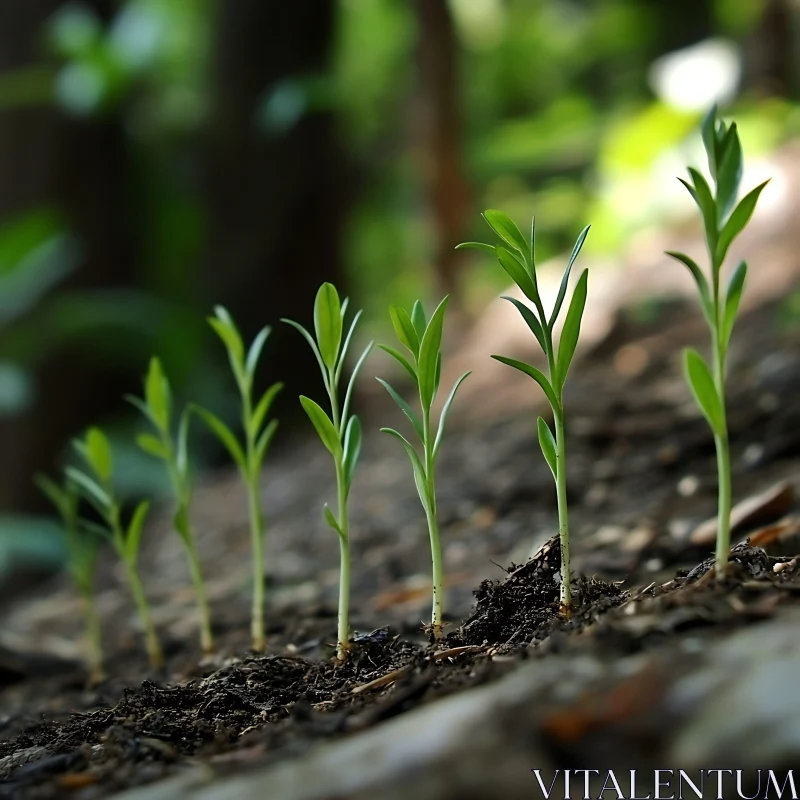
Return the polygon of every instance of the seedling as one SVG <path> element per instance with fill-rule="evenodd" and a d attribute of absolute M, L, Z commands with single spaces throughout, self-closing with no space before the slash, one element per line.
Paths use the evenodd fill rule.
<path fill-rule="evenodd" d="M 79 494 L 74 483 L 67 479 L 61 487 L 45 475 L 37 475 L 35 479 L 40 489 L 54 505 L 61 519 L 66 539 L 68 567 L 82 600 L 84 611 L 84 619 L 90 677 L 90 681 L 94 684 L 101 682 L 104 678 L 103 655 L 100 620 L 97 612 L 94 595 L 94 575 L 98 546 L 98 538 L 82 528 L 79 516 Z"/>
<path fill-rule="evenodd" d="M 314 306 L 315 339 L 303 326 L 292 320 L 282 320 L 300 332 L 309 344 L 318 362 L 331 408 L 330 417 L 316 402 L 305 396 L 300 396 L 300 401 L 322 442 L 334 459 L 337 488 L 337 514 L 325 503 L 323 509 L 326 522 L 338 535 L 340 547 L 340 575 L 337 644 L 337 659 L 342 661 L 346 659 L 349 648 L 350 551 L 347 503 L 362 440 L 362 429 L 357 416 L 348 414 L 354 385 L 358 373 L 373 345 L 369 343 L 356 363 L 349 380 L 341 407 L 339 399 L 339 386 L 349 345 L 362 311 L 356 313 L 343 340 L 342 336 L 348 300 L 341 302 L 337 291 L 331 283 L 323 283 L 317 293 Z"/>
<path fill-rule="evenodd" d="M 746 277 L 747 265 L 742 260 L 734 270 L 725 290 L 720 289 L 720 274 L 730 245 L 746 226 L 751 217 L 766 181 L 754 188 L 737 204 L 743 165 L 743 157 L 736 122 L 729 126 L 717 118 L 717 110 L 714 106 L 702 121 L 702 138 L 714 187 L 714 194 L 702 173 L 692 168 L 688 169 L 690 181 L 680 179 L 698 206 L 703 220 L 706 244 L 710 262 L 711 284 L 696 262 L 683 253 L 675 252 L 666 253 L 688 268 L 698 288 L 701 308 L 711 334 L 711 368 L 696 349 L 689 348 L 684 351 L 684 368 L 687 381 L 697 403 L 713 432 L 716 447 L 718 478 L 718 523 L 716 547 L 716 570 L 719 577 L 725 573 L 730 547 L 730 520 L 732 501 L 732 486 L 725 395 L 725 373 L 727 352 Z"/>
<path fill-rule="evenodd" d="M 138 558 L 143 530 L 150 503 L 145 500 L 138 504 L 127 526 L 122 525 L 122 505 L 115 497 L 113 486 L 113 456 L 107 437 L 100 429 L 93 427 L 88 430 L 84 440 L 75 440 L 74 447 L 82 455 L 91 471 L 91 475 L 71 466 L 66 468 L 67 478 L 78 487 L 103 520 L 105 527 L 98 527 L 98 531 L 108 538 L 120 558 L 146 637 L 146 649 L 152 666 L 156 668 L 163 666 L 163 655 L 138 570 Z"/>
<path fill-rule="evenodd" d="M 204 653 L 210 654 L 214 648 L 209 605 L 206 595 L 195 537 L 189 514 L 192 491 L 188 464 L 187 447 L 190 413 L 189 409 L 185 409 L 180 418 L 176 437 L 172 433 L 172 399 L 170 385 L 158 358 L 152 357 L 144 384 L 144 400 L 130 395 L 127 399 L 143 414 L 153 427 L 155 435 L 144 433 L 137 436 L 137 443 L 143 451 L 163 461 L 167 469 L 176 502 L 173 525 L 184 546 L 191 576 L 195 590 L 199 615 L 201 647 Z"/>
<path fill-rule="evenodd" d="M 254 651 L 261 652 L 265 647 L 264 608 L 265 588 L 264 559 L 265 518 L 261 507 L 259 479 L 264 458 L 278 428 L 278 420 L 267 421 L 267 416 L 274 399 L 283 387 L 283 383 L 275 383 L 263 393 L 257 403 L 253 403 L 253 387 L 256 368 L 264 345 L 271 332 L 271 327 L 263 327 L 246 351 L 240 334 L 227 310 L 217 305 L 214 316 L 207 320 L 225 346 L 241 399 L 241 418 L 244 435 L 243 446 L 225 423 L 210 411 L 197 405 L 190 406 L 225 447 L 238 468 L 247 491 L 253 561 L 253 598 L 251 622 L 251 646 Z"/>
<path fill-rule="evenodd" d="M 470 247 L 494 253 L 502 267 L 533 305 L 534 309 L 514 298 L 506 297 L 517 309 L 535 337 L 547 359 L 548 375 L 528 363 L 497 355 L 493 358 L 522 372 L 534 379 L 543 390 L 552 409 L 555 428 L 555 437 L 547 422 L 540 416 L 537 421 L 539 444 L 556 482 L 561 552 L 561 604 L 563 612 L 568 613 L 571 607 L 571 583 L 563 393 L 566 377 L 578 343 L 581 321 L 586 302 L 588 270 L 584 270 L 577 281 L 560 335 L 557 351 L 553 341 L 554 328 L 566 297 L 571 271 L 589 231 L 589 225 L 579 234 L 561 281 L 554 307 L 548 318 L 539 293 L 534 255 L 534 225 L 532 221 L 530 244 L 511 219 L 501 211 L 487 210 L 482 216 L 504 244 L 494 246 L 473 242 L 461 244 L 459 248 Z"/>
<path fill-rule="evenodd" d="M 435 466 L 442 440 L 446 418 L 458 388 L 470 372 L 464 374 L 458 378 L 442 408 L 435 435 L 431 429 L 431 409 L 438 390 L 441 371 L 441 343 L 444 315 L 448 298 L 444 297 L 428 322 L 421 301 L 415 301 L 410 315 L 402 307 L 392 306 L 389 313 L 398 339 L 411 355 L 411 360 L 393 347 L 379 345 L 409 372 L 418 389 L 421 411 L 421 420 L 405 400 L 384 380 L 377 378 L 409 420 L 422 445 L 423 453 L 421 458 L 412 444 L 399 432 L 391 428 L 381 428 L 382 431 L 399 439 L 409 456 L 419 497 L 427 519 L 431 548 L 433 586 L 431 632 L 434 639 L 441 638 L 443 620 L 444 587 L 442 553 L 437 516 L 435 485 Z"/>

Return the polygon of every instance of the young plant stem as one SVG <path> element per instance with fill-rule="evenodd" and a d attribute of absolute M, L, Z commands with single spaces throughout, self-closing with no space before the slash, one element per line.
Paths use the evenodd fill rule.
<path fill-rule="evenodd" d="M 435 480 L 434 478 L 435 464 L 430 422 L 430 411 L 423 403 L 422 408 L 423 423 L 424 463 L 426 484 L 425 489 L 426 496 L 425 509 L 431 545 L 433 591 L 431 624 L 434 641 L 442 636 L 444 595 L 443 562 L 436 510 Z"/>
<path fill-rule="evenodd" d="M 263 562 L 263 543 L 264 527 L 262 514 L 260 508 L 258 489 L 253 480 L 248 480 L 247 485 L 247 494 L 250 523 L 253 571 L 253 587 L 251 629 L 251 644 L 253 651 L 262 652 L 265 647 L 265 634 L 264 611 L 265 581 Z"/>
<path fill-rule="evenodd" d="M 556 435 L 556 453 L 557 463 L 556 478 L 557 502 L 559 521 L 559 535 L 561 547 L 561 571 L 562 577 L 560 595 L 562 613 L 569 615 L 572 603 L 571 594 L 570 549 L 567 492 L 566 451 L 563 416 L 562 412 L 554 410 L 554 416 Z"/>
<path fill-rule="evenodd" d="M 193 532 L 190 528 L 185 544 L 191 578 L 195 589 L 197 605 L 199 615 L 201 647 L 204 654 L 208 655 L 214 652 L 214 643 L 211 622 L 210 608 L 204 585 L 199 558 Z"/>
<path fill-rule="evenodd" d="M 716 543 L 715 564 L 717 577 L 721 579 L 724 575 L 729 556 L 730 544 L 730 521 L 732 506 L 732 481 L 727 421 L 725 403 L 725 372 L 726 348 L 719 335 L 723 325 L 722 315 L 724 311 L 719 300 L 719 282 L 717 277 L 713 284 L 715 324 L 712 334 L 712 344 L 714 352 L 713 365 L 713 375 L 715 387 L 720 401 L 722 420 L 722 430 L 714 436 L 717 461 L 718 481 L 718 526 Z M 718 276 L 719 266 L 713 271 Z"/>
<path fill-rule="evenodd" d="M 144 591 L 136 566 L 127 559 L 123 559 L 123 564 L 126 575 L 146 637 L 146 648 L 151 666 L 155 668 L 161 668 L 164 663 L 163 654 Z"/>
<path fill-rule="evenodd" d="M 95 685 L 106 679 L 104 670 L 100 619 L 97 610 L 92 591 L 88 591 L 83 594 L 83 599 L 85 622 L 85 632 L 87 643 L 88 656 L 90 671 L 90 682 Z"/>
<path fill-rule="evenodd" d="M 349 647 L 349 641 L 350 565 L 349 524 L 346 510 L 347 496 L 347 490 L 343 465 L 336 463 L 337 492 L 340 553 L 340 573 L 337 640 L 337 659 L 343 662 L 346 658 Z"/>

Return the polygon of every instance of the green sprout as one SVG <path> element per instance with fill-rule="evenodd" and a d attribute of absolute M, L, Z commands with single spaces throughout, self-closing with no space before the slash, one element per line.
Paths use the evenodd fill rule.
<path fill-rule="evenodd" d="M 711 369 L 697 350 L 689 348 L 684 351 L 684 368 L 687 381 L 698 405 L 713 432 L 717 457 L 718 483 L 718 504 L 716 554 L 716 569 L 719 576 L 723 575 L 727 564 L 730 546 L 730 520 L 732 501 L 732 485 L 725 397 L 725 373 L 727 352 L 746 277 L 747 265 L 742 260 L 732 273 L 726 289 L 720 289 L 720 274 L 730 245 L 746 226 L 752 215 L 759 197 L 767 182 L 763 182 L 751 191 L 737 204 L 743 165 L 743 156 L 736 124 L 727 125 L 717 118 L 717 109 L 713 106 L 702 122 L 702 138 L 714 187 L 714 194 L 702 173 L 692 168 L 688 169 L 690 181 L 680 179 L 698 206 L 703 220 L 706 244 L 710 262 L 711 284 L 695 261 L 683 253 L 671 252 L 666 253 L 688 268 L 698 288 L 702 311 L 711 333 Z"/>
<path fill-rule="evenodd" d="M 74 483 L 67 478 L 62 488 L 46 475 L 37 475 L 35 479 L 38 486 L 55 507 L 61 518 L 66 539 L 68 567 L 83 602 L 85 631 L 91 682 L 95 684 L 104 680 L 103 655 L 100 621 L 94 597 L 94 574 L 98 549 L 98 538 L 82 528 L 79 513 L 79 493 Z"/>
<path fill-rule="evenodd" d="M 156 435 L 144 433 L 137 436 L 137 443 L 143 451 L 163 461 L 166 467 L 176 500 L 176 508 L 173 520 L 173 525 L 184 546 L 196 595 L 199 615 L 201 647 L 205 654 L 213 653 L 214 646 L 210 614 L 194 532 L 189 514 L 192 491 L 188 464 L 187 447 L 190 413 L 188 408 L 181 414 L 176 437 L 172 433 L 172 399 L 170 385 L 158 358 L 152 357 L 144 383 L 144 399 L 132 396 L 127 398 L 145 417 L 152 425 Z"/>
<path fill-rule="evenodd" d="M 337 487 L 337 515 L 324 503 L 325 520 L 338 535 L 340 547 L 340 572 L 337 647 L 337 658 L 341 661 L 345 660 L 349 649 L 350 551 L 347 503 L 355 468 L 361 448 L 362 430 L 357 416 L 348 414 L 356 377 L 373 345 L 369 343 L 356 363 L 349 380 L 341 407 L 339 399 L 339 387 L 349 346 L 362 311 L 356 313 L 345 337 L 342 336 L 348 300 L 340 301 L 337 291 L 331 283 L 323 283 L 317 293 L 314 306 L 314 323 L 316 339 L 301 325 L 290 319 L 281 320 L 300 332 L 309 344 L 318 362 L 329 401 L 331 412 L 330 416 L 314 401 L 305 396 L 300 396 L 300 401 L 323 444 L 333 456 Z"/>
<path fill-rule="evenodd" d="M 470 373 L 465 373 L 458 378 L 442 408 L 435 435 L 431 429 L 431 410 L 438 390 L 441 372 L 441 343 L 445 309 L 449 298 L 445 296 L 428 322 L 421 301 L 415 301 L 410 315 L 402 307 L 392 306 L 389 313 L 398 339 L 411 354 L 411 361 L 393 347 L 379 345 L 383 350 L 393 357 L 408 371 L 418 389 L 421 411 L 421 420 L 405 400 L 384 380 L 377 378 L 409 420 L 422 445 L 423 451 L 422 459 L 412 444 L 399 432 L 391 428 L 381 428 L 382 431 L 399 439 L 410 458 L 417 490 L 427 520 L 431 547 L 433 591 L 432 600 L 431 632 L 434 639 L 440 638 L 443 624 L 444 586 L 442 551 L 437 517 L 435 483 L 435 466 L 443 436 L 446 418 L 459 386 Z"/>
<path fill-rule="evenodd" d="M 515 298 L 506 297 L 517 309 L 535 337 L 547 359 L 548 375 L 528 363 L 497 355 L 491 357 L 530 376 L 543 390 L 552 409 L 555 427 L 555 437 L 546 421 L 540 416 L 537 421 L 539 444 L 556 482 L 561 552 L 561 610 L 568 614 L 571 607 L 571 582 L 563 392 L 568 371 L 578 343 L 581 322 L 587 295 L 588 270 L 584 270 L 577 281 L 560 334 L 557 351 L 553 341 L 554 328 L 566 296 L 571 271 L 589 231 L 589 225 L 581 231 L 568 261 L 551 314 L 547 315 L 539 293 L 534 255 L 534 225 L 532 221 L 530 243 L 525 239 L 514 222 L 502 211 L 488 210 L 482 216 L 504 244 L 494 246 L 473 242 L 461 244 L 459 248 L 474 248 L 494 253 L 502 267 L 533 305 L 536 311 Z"/>
<path fill-rule="evenodd" d="M 241 419 L 244 435 L 243 446 L 225 423 L 211 412 L 197 405 L 191 406 L 227 450 L 239 470 L 247 492 L 253 562 L 253 595 L 251 625 L 251 647 L 258 653 L 265 649 L 264 599 L 265 595 L 264 557 L 265 519 L 261 506 L 259 480 L 264 458 L 278 428 L 278 420 L 267 421 L 267 416 L 274 399 L 283 387 L 283 383 L 275 383 L 263 393 L 256 404 L 253 400 L 253 388 L 256 369 L 264 345 L 272 330 L 268 326 L 260 329 L 246 353 L 242 338 L 227 310 L 217 305 L 214 316 L 207 320 L 225 346 L 241 399 Z"/>
<path fill-rule="evenodd" d="M 74 445 L 89 466 L 91 475 L 71 466 L 66 469 L 67 478 L 75 484 L 98 513 L 106 526 L 98 528 L 111 542 L 121 561 L 146 637 L 146 649 L 152 666 L 157 669 L 163 665 L 163 655 L 138 570 L 138 560 L 142 534 L 150 503 L 145 499 L 138 504 L 127 526 L 122 525 L 122 505 L 115 497 L 113 486 L 113 456 L 107 437 L 100 429 L 93 427 L 88 430 L 84 440 L 75 440 Z"/>

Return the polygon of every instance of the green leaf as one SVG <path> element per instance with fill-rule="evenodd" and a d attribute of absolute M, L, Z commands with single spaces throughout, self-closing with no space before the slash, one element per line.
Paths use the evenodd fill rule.
<path fill-rule="evenodd" d="M 495 247 L 484 243 L 474 242 L 465 242 L 460 244 L 456 246 L 455 250 L 464 249 L 475 249 L 494 254 L 495 252 Z"/>
<path fill-rule="evenodd" d="M 420 338 L 406 310 L 401 307 L 392 305 L 389 311 L 392 324 L 396 335 L 398 339 L 413 355 L 415 359 L 419 358 Z"/>
<path fill-rule="evenodd" d="M 717 107 L 714 103 L 702 120 L 701 126 L 702 138 L 707 157 L 710 174 L 716 180 L 717 120 Z"/>
<path fill-rule="evenodd" d="M 329 506 L 326 502 L 323 507 L 324 514 L 326 521 L 331 528 L 341 537 L 343 536 L 340 526 Z"/>
<path fill-rule="evenodd" d="M 261 397 L 253 412 L 250 422 L 250 431 L 252 436 L 256 436 L 260 430 L 263 423 L 275 398 L 285 386 L 282 382 L 277 382 L 268 388 Z"/>
<path fill-rule="evenodd" d="M 516 224 L 502 211 L 489 209 L 484 212 L 482 216 L 497 235 L 513 248 L 518 251 L 524 262 L 527 262 L 527 255 L 529 246 Z"/>
<path fill-rule="evenodd" d="M 430 409 L 435 396 L 438 382 L 437 375 L 443 327 L 444 317 L 449 296 L 445 296 L 434 312 L 427 327 L 420 346 L 418 362 L 420 398 L 424 408 Z"/>
<path fill-rule="evenodd" d="M 67 476 L 79 489 L 83 490 L 84 495 L 94 504 L 97 509 L 106 512 L 111 506 L 111 497 L 97 482 L 81 471 L 71 467 L 66 467 L 65 472 Z"/>
<path fill-rule="evenodd" d="M 696 169 L 689 168 L 689 172 L 694 182 L 694 188 L 685 181 L 680 179 L 694 199 L 701 213 L 704 223 L 707 244 L 712 260 L 717 247 L 718 235 L 716 205 L 706 180 Z"/>
<path fill-rule="evenodd" d="M 247 354 L 245 365 L 245 373 L 250 380 L 252 382 L 263 347 L 271 333 L 271 327 L 266 326 L 259 331 L 254 339 Z"/>
<path fill-rule="evenodd" d="M 515 306 L 534 335 L 542 348 L 543 352 L 547 353 L 547 345 L 545 335 L 541 324 L 533 310 L 520 301 L 515 298 L 504 296 L 501 298 L 510 302 Z"/>
<path fill-rule="evenodd" d="M 743 168 L 743 156 L 736 123 L 732 123 L 723 140 L 718 158 L 717 169 L 717 199 L 718 225 L 723 222 L 734 205 L 738 194 Z"/>
<path fill-rule="evenodd" d="M 277 431 L 279 424 L 279 420 L 272 420 L 263 430 L 255 443 L 253 461 L 253 471 L 256 475 L 261 468 L 267 451 Z"/>
<path fill-rule="evenodd" d="M 124 395 L 124 399 L 136 408 L 147 419 L 157 428 L 160 426 L 153 416 L 152 412 L 144 400 L 133 395 L 127 394 Z"/>
<path fill-rule="evenodd" d="M 136 443 L 145 453 L 165 461 L 169 460 L 170 454 L 168 450 L 160 439 L 152 435 L 143 433 L 136 436 Z"/>
<path fill-rule="evenodd" d="M 745 261 L 741 261 L 733 273 L 728 287 L 725 302 L 721 341 L 724 347 L 728 346 L 735 322 L 746 277 L 747 269 L 747 265 Z"/>
<path fill-rule="evenodd" d="M 134 562 L 138 553 L 145 522 L 151 503 L 147 500 L 143 500 L 137 505 L 128 527 L 125 542 L 125 549 L 129 559 Z"/>
<path fill-rule="evenodd" d="M 587 296 L 588 269 L 585 269 L 581 275 L 575 288 L 560 337 L 556 362 L 554 381 L 557 393 L 560 395 L 564 385 L 568 371 L 578 343 L 581 323 Z"/>
<path fill-rule="evenodd" d="M 724 411 L 711 374 L 706 362 L 696 350 L 688 348 L 684 352 L 684 369 L 688 383 L 698 405 L 716 436 L 725 434 Z"/>
<path fill-rule="evenodd" d="M 767 180 L 748 193 L 738 204 L 725 224 L 720 235 L 716 250 L 717 263 L 722 264 L 729 248 L 734 239 L 738 236 L 747 224 L 753 213 L 759 197 L 764 188 L 769 181 Z"/>
<path fill-rule="evenodd" d="M 413 425 L 415 431 L 419 437 L 420 441 L 424 441 L 424 437 L 422 423 L 406 401 L 393 389 L 389 383 L 380 378 L 375 378 L 387 391 L 394 401 L 403 412 Z"/>
<path fill-rule="evenodd" d="M 435 439 L 432 453 L 435 461 L 442 442 L 446 420 L 451 406 L 457 391 L 461 384 L 471 373 L 470 370 L 459 377 L 455 383 L 443 407 L 440 415 L 437 433 Z"/>
<path fill-rule="evenodd" d="M 89 464 L 96 475 L 103 482 L 108 482 L 111 478 L 113 471 L 113 459 L 109 442 L 105 434 L 98 427 L 91 427 L 87 433 L 85 443 L 85 455 Z"/>
<path fill-rule="evenodd" d="M 356 464 L 361 450 L 362 442 L 362 430 L 360 422 L 357 416 L 353 415 L 348 421 L 345 432 L 344 441 L 344 450 L 343 461 L 345 482 L 348 492 L 351 485 Z"/>
<path fill-rule="evenodd" d="M 173 527 L 183 541 L 188 543 L 191 539 L 191 532 L 189 515 L 187 505 L 181 504 L 177 510 L 173 517 Z"/>
<path fill-rule="evenodd" d="M 715 325 L 714 319 L 713 304 L 707 280 L 700 267 L 688 256 L 682 253 L 671 251 L 666 251 L 667 255 L 681 263 L 688 268 L 696 284 L 700 294 L 700 303 L 703 314 L 710 327 Z"/>
<path fill-rule="evenodd" d="M 370 341 L 365 348 L 355 365 L 351 374 L 346 391 L 341 413 L 341 423 L 343 426 L 348 417 L 352 395 L 356 380 L 361 368 L 372 349 L 374 345 L 374 341 Z"/>
<path fill-rule="evenodd" d="M 427 493 L 425 469 L 418 455 L 412 445 L 397 431 L 391 428 L 381 428 L 380 431 L 391 435 L 400 440 L 410 459 L 412 466 L 416 488 L 424 509 L 428 510 L 429 504 L 429 500 Z"/>
<path fill-rule="evenodd" d="M 334 378 L 334 386 L 337 386 L 341 376 L 346 359 L 346 355 L 348 351 L 356 326 L 363 312 L 360 309 L 355 315 L 351 324 L 347 335 L 344 340 Z"/>
<path fill-rule="evenodd" d="M 557 452 L 556 443 L 550 428 L 545 420 L 540 415 L 537 420 L 538 436 L 539 441 L 542 452 L 550 468 L 554 478 L 557 478 Z"/>
<path fill-rule="evenodd" d="M 325 365 L 331 371 L 335 370 L 340 348 L 343 325 L 341 311 L 341 306 L 337 290 L 331 283 L 326 282 L 321 285 L 316 296 L 314 306 L 314 325 L 320 354 Z"/>
<path fill-rule="evenodd" d="M 55 507 L 64 522 L 67 523 L 72 515 L 72 508 L 74 504 L 71 500 L 68 492 L 63 489 L 50 478 L 46 475 L 39 473 L 34 476 L 34 481 L 40 490 L 50 501 Z"/>
<path fill-rule="evenodd" d="M 338 433 L 333 423 L 325 412 L 316 402 L 305 396 L 300 395 L 300 401 L 324 445 L 334 457 L 335 459 L 340 460 L 343 456 L 341 444 Z"/>
<path fill-rule="evenodd" d="M 319 365 L 326 389 L 328 389 L 328 379 L 327 370 L 317 345 L 310 333 L 300 324 L 290 319 L 285 318 L 281 318 L 281 321 L 293 327 L 306 339 L 312 350 Z"/>
<path fill-rule="evenodd" d="M 511 252 L 500 246 L 495 249 L 500 264 L 509 276 L 531 301 L 538 304 L 539 300 L 538 289 L 533 279 L 521 262 Z"/>
<path fill-rule="evenodd" d="M 587 236 L 591 226 L 587 225 L 580 233 L 571 253 L 567 266 L 563 275 L 556 301 L 548 324 L 551 330 L 559 315 L 568 286 L 571 270 L 579 254 Z"/>
<path fill-rule="evenodd" d="M 193 403 L 190 407 L 193 412 L 197 414 L 209 429 L 224 446 L 233 460 L 242 472 L 243 474 L 247 474 L 247 463 L 245 455 L 240 444 L 228 426 L 214 414 L 208 410 Z"/>
<path fill-rule="evenodd" d="M 424 309 L 420 300 L 416 300 L 412 307 L 411 320 L 417 334 L 420 339 L 424 336 L 425 331 L 427 327 L 427 321 Z"/>
<path fill-rule="evenodd" d="M 541 371 L 530 365 L 517 360 L 498 355 L 491 355 L 493 359 L 512 367 L 524 373 L 532 378 L 538 383 L 545 393 L 550 404 L 553 409 L 560 409 L 560 404 L 549 381 Z"/>
<path fill-rule="evenodd" d="M 349 306 L 349 297 L 347 297 L 341 302 L 340 309 L 340 314 L 343 321 L 347 310 Z"/>
<path fill-rule="evenodd" d="M 244 365 L 244 346 L 240 335 L 229 313 L 221 306 L 216 306 L 214 310 L 217 317 L 209 317 L 208 322 L 222 341 L 226 348 L 235 372 L 243 371 Z"/>
<path fill-rule="evenodd" d="M 416 384 L 417 381 L 417 373 L 415 368 L 404 355 L 394 348 L 384 345 L 378 344 L 379 348 L 386 352 L 396 360 L 404 367 Z"/>
<path fill-rule="evenodd" d="M 176 451 L 175 455 L 177 471 L 183 480 L 186 476 L 188 471 L 188 438 L 191 415 L 191 409 L 185 408 L 181 415 L 176 442 Z"/>
<path fill-rule="evenodd" d="M 170 410 L 170 389 L 168 381 L 165 375 L 160 360 L 154 356 L 150 361 L 148 372 L 145 381 L 145 399 L 147 406 L 150 410 L 152 419 L 159 430 L 164 431 L 169 430 Z"/>

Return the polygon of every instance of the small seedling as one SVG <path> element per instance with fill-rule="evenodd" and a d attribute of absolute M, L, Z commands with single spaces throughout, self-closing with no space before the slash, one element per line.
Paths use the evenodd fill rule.
<path fill-rule="evenodd" d="M 265 647 L 264 606 L 265 590 L 264 558 L 265 519 L 260 502 L 260 473 L 264 458 L 278 428 L 278 420 L 267 421 L 267 415 L 275 398 L 283 387 L 283 383 L 275 383 L 264 392 L 257 403 L 253 403 L 253 389 L 255 373 L 263 347 L 271 332 L 271 327 L 261 328 L 246 353 L 242 338 L 227 310 L 217 305 L 214 316 L 207 320 L 225 346 L 241 399 L 241 418 L 244 435 L 243 446 L 227 425 L 210 411 L 197 405 L 191 406 L 227 450 L 239 470 L 247 492 L 253 562 L 253 598 L 251 622 L 251 646 L 254 651 L 261 652 Z"/>
<path fill-rule="evenodd" d="M 317 293 L 314 306 L 314 323 L 316 339 L 301 325 L 290 319 L 281 320 L 300 332 L 309 344 L 318 362 L 329 401 L 331 412 L 330 416 L 314 401 L 305 396 L 300 396 L 300 401 L 322 442 L 333 457 L 337 484 L 337 516 L 325 503 L 323 508 L 326 521 L 338 535 L 340 547 L 340 576 L 337 645 L 337 658 L 341 661 L 346 659 L 349 646 L 350 551 L 347 503 L 355 468 L 361 447 L 362 431 L 358 416 L 348 414 L 354 385 L 358 373 L 374 343 L 368 344 L 354 367 L 340 408 L 339 387 L 348 349 L 361 312 L 355 314 L 346 336 L 342 337 L 348 300 L 340 301 L 337 291 L 331 283 L 323 283 Z"/>
<path fill-rule="evenodd" d="M 537 421 L 539 443 L 556 482 L 561 552 L 561 604 L 563 612 L 568 613 L 571 607 L 571 583 L 563 393 L 566 377 L 577 346 L 587 293 L 588 270 L 584 270 L 577 281 L 560 335 L 557 351 L 553 341 L 554 328 L 566 297 L 571 271 L 589 231 L 589 225 L 579 234 L 561 281 L 554 307 L 548 318 L 539 293 L 534 255 L 534 222 L 531 227 L 531 239 L 528 243 L 513 221 L 501 211 L 487 210 L 482 216 L 504 244 L 494 246 L 473 242 L 461 244 L 459 248 L 470 247 L 494 253 L 502 267 L 533 305 L 536 311 L 515 298 L 506 297 L 518 310 L 545 354 L 548 365 L 547 375 L 532 365 L 499 355 L 491 357 L 526 374 L 539 384 L 551 405 L 555 427 L 555 437 L 546 421 L 540 416 Z"/>
<path fill-rule="evenodd" d="M 431 631 L 434 640 L 440 638 L 443 623 L 444 588 L 442 554 L 437 515 L 435 485 L 435 466 L 442 440 L 446 419 L 457 390 L 469 372 L 458 378 L 442 408 L 435 435 L 431 429 L 431 410 L 438 390 L 441 371 L 441 346 L 443 323 L 448 297 L 444 297 L 428 322 L 420 300 L 414 303 L 411 314 L 401 307 L 392 306 L 389 313 L 398 339 L 411 355 L 411 360 L 393 347 L 378 345 L 392 356 L 408 371 L 418 388 L 421 410 L 421 420 L 406 401 L 384 380 L 377 378 L 409 420 L 422 445 L 423 451 L 422 459 L 412 444 L 399 432 L 391 428 L 381 428 L 382 431 L 399 439 L 410 458 L 417 490 L 428 524 L 431 548 L 433 585 Z"/>
<path fill-rule="evenodd" d="M 84 458 L 91 471 L 91 475 L 71 466 L 66 468 L 67 478 L 77 486 L 102 519 L 106 527 L 98 527 L 98 531 L 108 538 L 121 560 L 146 637 L 146 649 L 152 666 L 156 668 L 163 666 L 163 655 L 138 570 L 138 557 L 144 525 L 149 509 L 149 501 L 141 501 L 137 506 L 127 526 L 122 525 L 122 505 L 115 497 L 113 486 L 113 456 L 107 437 L 99 428 L 91 427 L 83 440 L 75 440 L 74 447 Z"/>
<path fill-rule="evenodd" d="M 67 479 L 62 487 L 45 475 L 37 475 L 35 479 L 40 489 L 54 505 L 62 521 L 67 547 L 68 567 L 82 600 L 84 608 L 84 620 L 91 682 L 95 684 L 104 680 L 103 654 L 100 622 L 96 607 L 94 595 L 94 574 L 98 549 L 98 538 L 82 528 L 79 513 L 79 494 L 74 483 Z"/>
<path fill-rule="evenodd" d="M 163 461 L 166 466 L 176 501 L 173 525 L 184 546 L 191 576 L 195 590 L 199 615 L 201 647 L 205 654 L 213 653 L 214 646 L 210 614 L 194 532 L 190 519 L 190 506 L 192 490 L 190 478 L 187 451 L 190 411 L 185 409 L 180 418 L 176 437 L 172 432 L 172 397 L 169 382 L 158 358 L 152 357 L 144 384 L 144 398 L 129 396 L 128 400 L 143 414 L 153 427 L 155 435 L 143 433 L 137 437 L 137 443 L 143 451 Z"/>
<path fill-rule="evenodd" d="M 746 226 L 752 215 L 759 197 L 768 180 L 754 188 L 737 204 L 743 165 L 743 156 L 736 123 L 727 126 L 724 121 L 717 119 L 717 110 L 714 106 L 702 121 L 702 138 L 714 187 L 714 194 L 700 171 L 688 168 L 690 181 L 680 179 L 696 203 L 702 216 L 710 264 L 711 284 L 697 263 L 683 253 L 673 252 L 666 253 L 688 268 L 699 291 L 701 308 L 711 333 L 711 369 L 697 350 L 689 348 L 684 351 L 684 368 L 687 381 L 697 403 L 713 432 L 716 448 L 718 476 L 718 525 L 716 547 L 716 570 L 719 577 L 725 573 L 730 547 L 730 520 L 732 501 L 732 486 L 725 395 L 725 373 L 727 352 L 746 277 L 747 265 L 742 260 L 732 273 L 726 289 L 720 289 L 720 274 L 730 245 Z"/>

